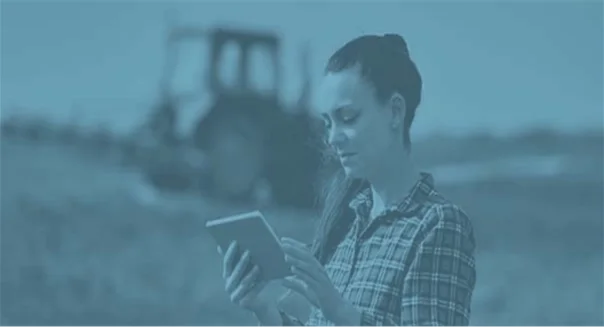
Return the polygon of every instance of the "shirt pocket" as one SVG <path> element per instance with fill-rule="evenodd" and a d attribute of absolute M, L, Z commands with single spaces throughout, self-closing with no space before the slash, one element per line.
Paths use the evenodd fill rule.
<path fill-rule="evenodd" d="M 359 252 L 359 257 L 355 265 L 348 290 L 349 296 L 354 304 L 362 308 L 374 311 L 379 314 L 396 314 L 400 309 L 403 283 L 406 248 L 398 236 L 390 238 L 373 238 L 366 241 L 362 246 Z"/>
<path fill-rule="evenodd" d="M 326 272 L 333 284 L 340 294 L 344 293 L 346 286 L 346 284 L 349 280 L 352 267 L 352 263 L 351 259 L 354 254 L 354 244 L 350 239 L 346 239 L 340 244 L 339 244 L 329 262 L 325 266 Z"/>

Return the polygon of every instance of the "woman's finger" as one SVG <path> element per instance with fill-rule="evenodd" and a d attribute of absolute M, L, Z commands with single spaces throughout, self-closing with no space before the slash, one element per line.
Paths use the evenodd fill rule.
<path fill-rule="evenodd" d="M 310 251 L 304 247 L 302 247 L 296 244 L 287 242 L 288 241 L 284 241 L 282 244 L 282 248 L 285 253 L 286 254 L 297 258 L 301 260 L 309 261 L 313 261 L 316 259 L 315 258 Z"/>
<path fill-rule="evenodd" d="M 303 271 L 307 274 L 314 280 L 318 280 L 319 275 L 318 275 L 316 270 L 317 270 L 312 264 L 298 258 L 287 255 L 286 255 L 285 259 L 287 263 L 288 263 L 293 267 L 295 267 Z"/>
<path fill-rule="evenodd" d="M 230 293 L 240 284 L 240 282 L 245 275 L 246 269 L 250 261 L 250 255 L 249 251 L 245 251 L 238 263 L 236 264 L 235 268 L 230 276 L 228 277 L 226 285 L 226 291 Z"/>
<path fill-rule="evenodd" d="M 231 295 L 231 301 L 236 303 L 252 291 L 262 286 L 262 283 L 259 283 L 260 279 L 260 270 L 258 266 L 254 266 L 250 272 L 250 273 L 245 276 L 241 281 L 239 285 Z"/>
<path fill-rule="evenodd" d="M 320 262 L 306 248 L 301 248 L 297 245 L 291 246 L 285 241 L 283 247 L 284 252 L 286 255 L 286 261 L 287 261 L 305 271 L 313 276 L 315 280 L 320 280 L 326 277 L 324 269 Z"/>
<path fill-rule="evenodd" d="M 306 285 L 299 279 L 295 278 L 288 277 L 283 280 L 282 284 L 283 286 L 292 290 L 306 297 L 309 290 L 308 289 Z"/>
<path fill-rule="evenodd" d="M 302 281 L 309 287 L 314 290 L 319 290 L 320 286 L 318 282 L 315 278 L 305 271 L 299 268 L 294 266 L 291 270 L 295 277 L 296 277 Z"/>
<path fill-rule="evenodd" d="M 285 278 L 282 283 L 283 286 L 288 288 L 297 293 L 307 298 L 308 298 L 308 290 L 306 287 L 303 282 L 298 279 L 290 278 Z"/>
<path fill-rule="evenodd" d="M 237 244 L 236 242 L 232 242 L 227 250 L 223 259 L 223 277 L 227 278 L 226 277 L 231 275 L 232 273 L 233 268 L 235 259 L 235 255 L 237 251 Z"/>
<path fill-rule="evenodd" d="M 315 296 L 310 292 L 312 292 L 305 283 L 301 279 L 288 277 L 283 280 L 282 285 L 287 288 L 305 297 L 312 305 L 317 306 L 316 300 Z"/>
<path fill-rule="evenodd" d="M 292 238 L 287 237 L 283 237 L 281 238 L 282 242 L 283 242 L 287 243 L 301 247 L 306 248 L 307 244 L 304 243 Z"/>
<path fill-rule="evenodd" d="M 303 270 L 310 275 L 316 280 L 319 281 L 327 276 L 323 267 L 315 258 L 312 254 L 310 257 L 305 256 L 302 258 L 298 256 L 293 256 L 286 253 L 285 257 L 285 261 Z"/>

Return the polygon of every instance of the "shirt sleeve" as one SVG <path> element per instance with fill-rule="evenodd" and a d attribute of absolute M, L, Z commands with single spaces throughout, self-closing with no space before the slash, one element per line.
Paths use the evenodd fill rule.
<path fill-rule="evenodd" d="M 282 325 L 285 326 L 305 326 L 305 323 L 301 320 L 279 308 L 279 312 L 282 320 Z M 280 303 L 284 301 L 290 294 L 291 296 L 291 291 L 287 291 L 279 300 L 278 302 Z M 306 243 L 306 247 L 310 250 L 312 247 L 312 243 Z"/>
<path fill-rule="evenodd" d="M 299 319 L 293 316 L 286 313 L 282 310 L 278 310 L 281 316 L 283 326 L 304 326 L 305 324 Z"/>
<path fill-rule="evenodd" d="M 281 315 L 281 319 L 283 320 L 283 327 L 313 327 L 306 324 L 305 324 L 299 319 L 293 316 L 286 313 L 282 310 L 279 310 L 279 314 Z M 265 327 L 260 323 L 258 323 L 258 327 Z"/>
<path fill-rule="evenodd" d="M 428 230 L 418 247 L 414 258 L 403 284 L 401 304 L 401 322 L 384 321 L 382 317 L 378 317 L 370 312 L 361 312 L 361 325 L 401 325 L 424 326 L 465 326 L 469 324 L 471 298 L 474 288 L 476 275 L 474 254 L 475 244 L 472 228 L 468 218 L 461 210 L 455 207 L 443 207 L 438 210 L 438 219 L 434 227 Z"/>
<path fill-rule="evenodd" d="M 278 310 L 282 320 L 282 326 L 304 326 L 305 324 L 303 321 L 298 318 L 297 318 L 293 315 L 288 313 L 280 307 L 286 299 L 290 296 L 291 296 L 293 291 L 289 290 L 287 290 L 278 300 Z"/>

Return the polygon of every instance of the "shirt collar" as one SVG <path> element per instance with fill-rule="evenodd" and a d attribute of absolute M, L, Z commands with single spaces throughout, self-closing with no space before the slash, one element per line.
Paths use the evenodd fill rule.
<path fill-rule="evenodd" d="M 420 177 L 405 197 L 398 202 L 386 208 L 380 216 L 385 215 L 389 216 L 393 213 L 398 217 L 407 216 L 414 213 L 435 191 L 434 184 L 434 179 L 432 175 L 425 172 L 421 172 Z M 365 183 L 358 194 L 349 202 L 349 207 L 360 217 L 369 217 L 373 204 L 372 194 L 371 189 L 368 183 Z"/>

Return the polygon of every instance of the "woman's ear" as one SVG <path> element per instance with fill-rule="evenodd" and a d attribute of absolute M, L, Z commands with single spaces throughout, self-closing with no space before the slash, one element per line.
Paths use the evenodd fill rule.
<path fill-rule="evenodd" d="M 403 96 L 399 92 L 395 92 L 392 96 L 390 100 L 390 106 L 392 114 L 392 129 L 396 129 L 400 128 L 403 124 L 406 113 L 406 102 Z"/>

